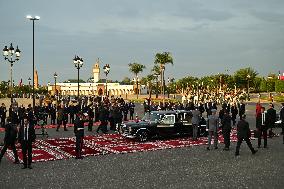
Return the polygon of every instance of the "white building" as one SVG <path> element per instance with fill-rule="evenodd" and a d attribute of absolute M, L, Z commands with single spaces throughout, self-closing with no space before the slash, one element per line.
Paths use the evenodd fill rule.
<path fill-rule="evenodd" d="M 107 83 L 97 83 L 100 79 L 100 71 L 99 58 L 92 69 L 93 75 L 93 81 L 95 82 L 89 83 L 80 83 L 79 94 L 82 95 L 105 95 L 107 90 L 109 96 L 116 95 L 114 96 L 121 95 L 132 94 L 136 94 L 136 85 L 121 85 L 118 83 Z M 78 83 L 56 83 L 56 87 L 57 93 L 63 95 L 63 96 L 68 95 L 77 95 L 78 87 Z M 53 95 L 55 94 L 55 85 L 49 85 L 48 88 L 48 92 Z M 140 86 L 138 86 L 138 91 L 140 94 Z"/>

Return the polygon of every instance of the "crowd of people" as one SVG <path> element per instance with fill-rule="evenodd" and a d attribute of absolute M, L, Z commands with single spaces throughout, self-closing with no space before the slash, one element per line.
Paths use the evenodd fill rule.
<path fill-rule="evenodd" d="M 116 131 L 116 125 L 123 121 L 134 120 L 135 104 L 130 101 L 125 101 L 122 97 L 116 98 L 112 97 L 108 98 L 96 97 L 83 98 L 75 102 L 68 98 L 62 99 L 56 103 L 49 102 L 34 106 L 28 105 L 28 107 L 20 106 L 15 102 L 7 110 L 5 104 L 2 104 L 0 108 L 0 119 L 1 127 L 5 127 L 5 131 L 4 146 L 1 151 L 0 156 L 0 162 L 8 147 L 11 147 L 15 156 L 15 163 L 19 163 L 18 156 L 15 145 L 18 140 L 21 144 L 24 164 L 24 168 L 31 168 L 32 147 L 32 143 L 36 138 L 34 126 L 42 122 L 45 126 L 49 120 L 51 125 L 57 125 L 56 132 L 63 125 L 65 131 L 67 131 L 67 123 L 74 124 L 74 131 L 76 138 L 76 159 L 82 159 L 82 147 L 84 135 L 84 123 L 88 122 L 88 131 L 93 131 L 93 122 L 99 122 L 96 132 L 108 133 L 108 125 L 110 130 Z M 165 110 L 191 110 L 192 114 L 193 140 L 197 140 L 197 127 L 201 116 L 207 117 L 208 145 L 206 150 L 211 150 L 211 141 L 214 136 L 214 148 L 218 150 L 218 135 L 221 128 L 224 139 L 224 151 L 230 150 L 230 136 L 232 128 L 236 124 L 238 140 L 235 155 L 238 156 L 242 141 L 245 141 L 254 155 L 257 151 L 252 146 L 250 139 L 250 129 L 249 124 L 246 120 L 246 104 L 242 101 L 236 102 L 231 99 L 223 99 L 222 101 L 221 108 L 218 113 L 217 103 L 221 102 L 213 99 L 195 102 L 194 99 L 187 99 L 180 102 L 156 103 L 147 98 L 143 104 L 145 112 Z M 255 135 L 258 139 L 258 148 L 261 148 L 262 137 L 264 141 L 263 147 L 267 149 L 267 136 L 272 136 L 272 129 L 276 120 L 276 111 L 271 103 L 267 112 L 260 103 L 256 103 L 256 130 Z M 283 135 L 284 113 L 284 103 L 282 103 L 282 108 L 280 112 L 280 118 L 282 121 L 282 133 Z M 17 126 L 20 126 L 18 130 Z"/>

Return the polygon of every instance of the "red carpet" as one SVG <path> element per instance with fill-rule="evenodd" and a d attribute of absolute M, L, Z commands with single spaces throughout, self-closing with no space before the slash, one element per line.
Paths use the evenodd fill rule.
<path fill-rule="evenodd" d="M 135 152 L 151 151 L 158 150 L 174 148 L 189 147 L 199 145 L 203 145 L 207 144 L 207 137 L 202 137 L 197 141 L 193 141 L 190 137 L 170 139 L 166 140 L 157 140 L 151 141 L 144 143 L 140 143 L 133 140 L 123 138 L 120 134 L 106 134 L 105 135 L 91 136 L 86 136 L 84 139 L 83 156 L 92 156 L 108 154 L 119 154 Z M 33 162 L 38 162 L 56 160 L 66 159 L 75 157 L 75 137 L 69 138 L 61 138 L 41 140 L 36 140 L 33 147 Z M 236 133 L 237 131 L 233 130 L 231 136 L 231 142 L 237 142 Z M 7 150 L 6 156 L 12 161 L 14 157 L 11 150 Z M 17 145 L 20 161 L 22 162 L 21 150 L 19 144 Z M 223 138 L 221 135 L 219 138 L 219 143 L 223 143 Z"/>
<path fill-rule="evenodd" d="M 46 129 L 57 128 L 57 125 L 50 125 L 52 124 L 44 126 Z M 40 125 L 36 125 L 35 128 L 35 129 L 39 129 L 42 127 Z M 0 127 L 0 132 L 4 132 L 5 130 L 5 128 Z M 99 124 L 99 122 L 94 122 L 93 126 L 98 126 Z M 70 127 L 72 127 L 75 125 L 73 124 L 68 124 L 65 126 Z M 129 120 L 129 122 L 133 122 L 135 120 Z M 88 126 L 88 123 L 83 124 L 86 126 Z M 61 128 L 65 127 L 62 125 L 61 124 Z"/>

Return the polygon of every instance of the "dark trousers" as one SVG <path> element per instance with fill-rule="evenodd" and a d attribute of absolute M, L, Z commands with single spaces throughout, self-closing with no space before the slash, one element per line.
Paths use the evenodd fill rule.
<path fill-rule="evenodd" d="M 247 137 L 242 137 L 238 138 L 236 149 L 236 150 L 235 154 L 238 155 L 239 155 L 240 146 L 241 146 L 243 140 L 246 141 L 247 144 L 251 151 L 252 152 L 254 152 L 255 151 L 253 147 L 252 146 L 250 139 Z"/>
<path fill-rule="evenodd" d="M 233 125 L 235 126 L 236 122 L 236 116 L 232 116 Z"/>
<path fill-rule="evenodd" d="M 56 121 L 55 123 L 56 118 L 55 117 L 51 117 L 51 125 L 56 125 Z"/>
<path fill-rule="evenodd" d="M 130 112 L 130 120 L 134 120 L 134 112 Z"/>
<path fill-rule="evenodd" d="M 1 127 L 5 128 L 3 127 L 5 127 L 5 119 L 7 119 L 2 117 L 1 120 Z"/>
<path fill-rule="evenodd" d="M 129 114 L 124 114 L 124 121 L 127 121 L 127 115 Z"/>
<path fill-rule="evenodd" d="M 261 144 L 261 139 L 263 136 L 264 143 L 264 147 L 267 147 L 267 130 L 265 129 L 261 129 L 257 132 L 259 132 L 258 135 L 259 133 L 258 138 L 258 145 L 260 148 Z"/>
<path fill-rule="evenodd" d="M 108 132 L 107 131 L 107 126 L 108 122 L 106 121 L 101 121 L 101 122 L 97 129 L 97 132 L 101 131 L 100 130 L 104 133 Z"/>
<path fill-rule="evenodd" d="M 224 130 L 223 132 L 223 136 L 224 140 L 225 148 L 229 148 L 230 146 L 230 130 Z"/>
<path fill-rule="evenodd" d="M 64 127 L 64 130 L 66 130 L 66 121 L 64 120 L 57 120 L 57 129 L 58 131 L 60 127 L 63 123 Z"/>
<path fill-rule="evenodd" d="M 15 161 L 19 161 L 17 152 L 15 144 L 15 142 L 8 144 L 5 143 L 3 148 L 2 149 L 0 155 L 0 161 L 4 155 L 6 151 L 9 146 L 12 148 L 14 154 L 15 160 Z"/>
<path fill-rule="evenodd" d="M 76 154 L 76 158 L 81 158 L 82 156 L 83 141 L 83 136 L 79 135 L 76 135 L 76 146 L 75 150 Z"/>
<path fill-rule="evenodd" d="M 93 125 L 93 118 L 90 118 L 88 121 L 88 131 L 92 131 Z"/>
<path fill-rule="evenodd" d="M 113 130 L 116 130 L 117 129 L 116 126 L 118 123 L 120 125 L 122 121 L 120 118 L 114 118 L 114 126 Z"/>
<path fill-rule="evenodd" d="M 32 161 L 32 142 L 30 141 L 22 141 L 21 145 L 22 149 L 23 159 L 24 165 L 26 168 L 27 164 L 28 166 L 31 165 Z"/>
<path fill-rule="evenodd" d="M 99 113 L 95 113 L 95 122 L 99 122 Z"/>
<path fill-rule="evenodd" d="M 110 130 L 115 130 L 116 126 L 115 118 L 111 117 L 110 119 L 109 117 L 110 126 Z"/>
<path fill-rule="evenodd" d="M 74 114 L 70 114 L 70 123 L 73 124 L 74 124 Z"/>

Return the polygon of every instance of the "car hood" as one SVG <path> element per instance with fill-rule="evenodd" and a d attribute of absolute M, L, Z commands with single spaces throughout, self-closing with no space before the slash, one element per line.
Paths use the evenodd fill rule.
<path fill-rule="evenodd" d="M 156 122 L 146 121 L 141 121 L 137 122 L 130 122 L 124 123 L 128 129 L 129 126 L 130 127 L 146 127 L 154 125 Z"/>

